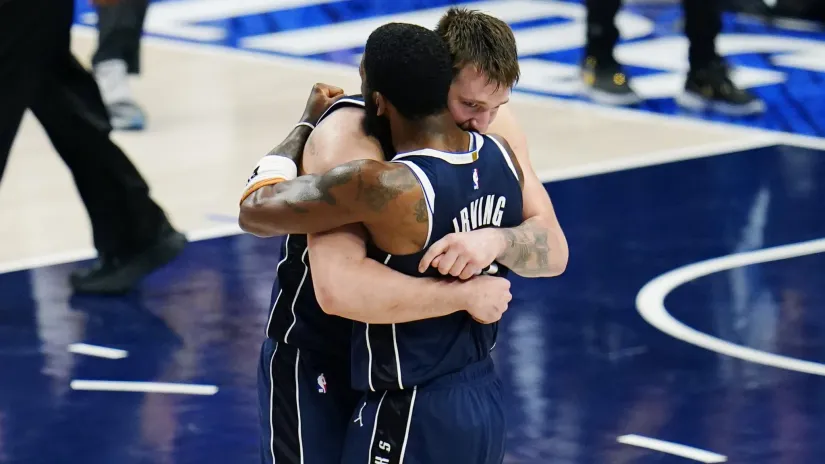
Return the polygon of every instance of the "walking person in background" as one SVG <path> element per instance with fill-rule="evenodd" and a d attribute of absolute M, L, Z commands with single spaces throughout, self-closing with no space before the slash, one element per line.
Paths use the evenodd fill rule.
<path fill-rule="evenodd" d="M 186 245 L 186 238 L 172 227 L 162 209 L 150 198 L 148 186 L 128 157 L 110 138 L 111 128 L 107 111 L 94 78 L 73 56 L 70 49 L 70 34 L 74 11 L 74 0 L 0 0 L 0 141 L 0 171 L 1 175 L 25 111 L 29 108 L 44 128 L 53 146 L 71 171 L 77 188 L 90 217 L 98 260 L 91 268 L 78 271 L 70 277 L 75 292 L 115 294 L 128 292 L 145 276 L 175 258 Z"/>

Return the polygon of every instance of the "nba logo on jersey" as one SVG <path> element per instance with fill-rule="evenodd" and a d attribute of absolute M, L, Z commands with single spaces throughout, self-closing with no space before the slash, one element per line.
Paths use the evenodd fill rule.
<path fill-rule="evenodd" d="M 326 377 L 322 374 L 317 377 L 318 391 L 320 393 L 326 393 L 327 391 L 327 384 L 325 378 Z"/>
<path fill-rule="evenodd" d="M 476 167 L 473 171 L 473 178 L 474 190 L 478 190 L 479 188 L 479 177 L 478 170 Z"/>

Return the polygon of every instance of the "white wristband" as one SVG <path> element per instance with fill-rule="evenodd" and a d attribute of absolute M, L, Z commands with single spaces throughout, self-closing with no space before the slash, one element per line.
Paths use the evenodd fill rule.
<path fill-rule="evenodd" d="M 273 184 L 284 181 L 288 181 L 296 178 L 298 171 L 297 165 L 291 159 L 278 155 L 266 155 L 258 163 L 252 175 L 248 180 L 242 197 L 242 201 L 256 190 L 264 186 Z"/>
<path fill-rule="evenodd" d="M 312 124 L 308 122 L 303 121 L 296 124 L 295 127 L 296 128 L 300 126 L 305 126 L 310 128 L 310 130 L 314 130 L 315 128 L 316 127 Z"/>

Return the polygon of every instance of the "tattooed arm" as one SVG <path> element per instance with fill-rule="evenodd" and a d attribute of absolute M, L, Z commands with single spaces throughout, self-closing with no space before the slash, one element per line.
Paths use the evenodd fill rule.
<path fill-rule="evenodd" d="M 498 134 L 508 141 L 514 159 L 520 167 L 521 177 L 523 181 L 522 197 L 524 222 L 518 227 L 502 230 L 506 245 L 498 261 L 520 275 L 526 277 L 550 277 L 562 274 L 566 268 L 569 256 L 567 240 L 555 212 L 550 196 L 534 170 L 529 155 L 526 137 L 518 123 L 509 105 L 504 105 L 499 111 L 496 119 L 490 128 L 491 132 Z"/>
<path fill-rule="evenodd" d="M 559 275 L 551 271 L 549 259 L 551 252 L 548 242 L 548 233 L 540 218 L 533 217 L 525 221 L 520 225 L 513 228 L 493 229 L 500 234 L 504 242 L 503 250 L 496 258 L 496 262 L 503 264 L 514 272 L 524 277 L 541 277 Z"/>
<path fill-rule="evenodd" d="M 508 228 L 492 229 L 493 233 L 497 234 L 504 240 L 495 261 L 504 265 L 519 275 L 525 277 L 535 277 L 552 276 L 549 260 L 551 252 L 548 242 L 548 232 L 541 218 L 534 216 L 528 218 L 517 227 Z M 524 198 L 529 192 L 524 191 L 527 180 L 519 160 L 508 141 L 500 136 L 490 134 L 490 136 L 496 138 L 506 150 L 516 169 L 522 189 L 523 203 L 527 203 L 530 198 Z"/>
<path fill-rule="evenodd" d="M 343 96 L 343 89 L 325 84 L 317 83 L 312 88 L 299 124 L 295 126 L 283 141 L 269 152 L 265 158 L 276 156 L 281 156 L 291 160 L 300 167 L 303 153 L 306 145 L 312 133 L 311 127 L 317 125 L 320 118 L 336 100 Z M 247 196 L 241 199 L 241 206 L 239 216 L 239 225 L 244 231 L 261 236 L 271 236 L 278 235 L 276 230 L 271 230 L 268 223 L 260 221 L 266 217 L 254 207 L 250 207 L 252 202 Z M 254 186 L 253 188 L 261 188 L 265 185 L 275 184 L 274 178 Z"/>
<path fill-rule="evenodd" d="M 522 189 L 524 223 L 514 228 L 490 228 L 450 234 L 433 244 L 424 255 L 418 269 L 423 272 L 429 266 L 437 268 L 442 274 L 467 279 L 477 274 L 494 262 L 504 265 L 517 274 L 524 277 L 549 277 L 561 274 L 566 267 L 568 254 L 566 242 L 546 192 L 530 167 L 522 169 L 523 160 L 505 139 L 496 135 L 490 135 L 498 140 L 506 150 L 516 169 Z"/>
<path fill-rule="evenodd" d="M 292 180 L 262 187 L 251 193 L 242 203 L 241 209 L 251 223 L 267 223 L 266 233 L 262 234 L 253 227 L 246 228 L 249 232 L 261 236 L 267 236 L 292 233 L 308 234 L 330 230 L 347 224 L 362 223 L 369 228 L 381 229 L 388 227 L 427 220 L 426 212 L 420 208 L 424 201 L 423 193 L 413 174 L 405 165 L 372 160 L 357 160 L 339 166 L 319 175 L 313 174 L 301 176 Z"/>
<path fill-rule="evenodd" d="M 254 193 L 241 199 L 239 215 L 239 226 L 244 231 L 262 237 L 267 237 L 279 235 L 278 230 L 266 221 L 267 215 L 260 208 L 262 202 L 255 202 L 256 197 Z M 266 156 L 283 156 L 294 161 L 298 164 L 312 129 L 308 127 L 302 125 L 296 127 L 291 131 L 283 142 L 271 150 Z M 272 187 L 266 186 L 261 186 L 258 191 L 266 191 Z"/>
<path fill-rule="evenodd" d="M 400 323 L 441 316 L 464 310 L 480 321 L 493 322 L 499 319 L 509 300 L 509 282 L 500 278 L 483 276 L 468 282 L 407 276 L 367 257 L 367 233 L 363 225 L 355 223 L 333 230 L 308 235 L 309 259 L 316 298 L 325 313 L 362 322 L 380 324 Z M 329 174 L 330 169 L 359 158 L 382 160 L 383 154 L 377 141 L 364 135 L 361 126 L 363 110 L 352 108 L 343 108 L 330 115 L 314 131 L 303 151 L 302 164 L 304 172 Z M 277 213 L 267 209 L 267 205 L 282 209 L 283 203 L 261 201 L 262 208 L 255 209 L 250 198 L 245 211 L 261 219 L 258 229 L 264 235 L 275 235 L 284 227 Z M 423 206 L 423 194 L 408 214 L 393 215 L 412 222 L 426 232 L 427 212 L 415 206 Z M 390 196 L 378 189 L 363 193 L 373 207 L 379 207 Z M 380 236 L 400 236 L 412 228 L 403 224 L 396 230 L 388 230 Z M 277 224 L 277 229 L 270 229 L 266 221 L 272 216 Z M 392 184 L 404 184 L 403 179 L 394 179 Z M 395 210 L 396 204 L 388 204 L 386 208 Z M 385 245 L 388 249 L 399 245 L 396 243 Z M 396 171 L 399 176 L 404 175 L 404 171 Z M 295 180 L 308 180 L 306 176 Z"/>

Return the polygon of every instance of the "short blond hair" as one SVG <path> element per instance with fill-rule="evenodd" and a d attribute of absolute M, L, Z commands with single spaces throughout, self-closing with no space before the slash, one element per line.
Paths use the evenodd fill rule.
<path fill-rule="evenodd" d="M 479 71 L 487 76 L 490 82 L 499 86 L 512 87 L 518 82 L 520 75 L 516 42 L 511 28 L 504 21 L 476 10 L 453 7 L 439 20 L 436 31 L 447 45 L 452 57 L 454 71 L 457 73 L 467 65 L 473 65 Z"/>

